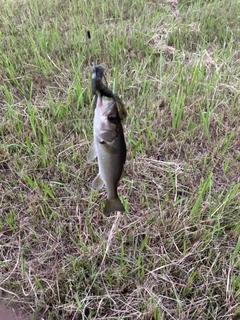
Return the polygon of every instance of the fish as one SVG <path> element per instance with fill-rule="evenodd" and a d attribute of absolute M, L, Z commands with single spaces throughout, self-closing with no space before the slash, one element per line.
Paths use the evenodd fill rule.
<path fill-rule="evenodd" d="M 94 140 L 87 155 L 88 162 L 92 162 L 96 157 L 98 161 L 99 172 L 93 181 L 92 184 L 93 189 L 100 190 L 105 184 L 107 191 L 107 198 L 104 209 L 104 215 L 109 216 L 112 212 L 117 211 L 123 212 L 125 211 L 124 207 L 119 198 L 117 191 L 118 183 L 123 176 L 125 176 L 124 166 L 126 159 L 126 145 L 122 123 L 122 120 L 119 113 L 117 103 L 114 98 L 108 99 L 104 99 L 100 93 L 97 98 L 93 124 Z"/>

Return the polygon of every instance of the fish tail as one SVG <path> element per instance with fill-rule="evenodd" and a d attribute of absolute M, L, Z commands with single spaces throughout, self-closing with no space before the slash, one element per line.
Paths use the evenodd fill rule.
<path fill-rule="evenodd" d="M 118 197 L 114 199 L 107 199 L 105 205 L 104 211 L 104 215 L 108 216 L 112 213 L 111 212 L 117 211 L 124 212 L 125 210 L 119 198 Z"/>

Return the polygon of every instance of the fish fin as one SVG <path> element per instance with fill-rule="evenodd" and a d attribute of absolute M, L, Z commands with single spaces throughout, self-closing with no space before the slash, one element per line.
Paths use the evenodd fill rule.
<path fill-rule="evenodd" d="M 117 153 L 117 150 L 113 147 L 109 145 L 109 144 L 104 141 L 101 141 L 99 142 L 101 146 L 106 152 L 114 154 L 115 153 Z"/>
<path fill-rule="evenodd" d="M 120 179 L 125 178 L 123 177 L 127 176 L 126 172 L 123 168 L 120 178 Z"/>
<path fill-rule="evenodd" d="M 92 184 L 93 189 L 98 190 L 100 190 L 104 185 L 104 183 L 100 175 L 101 174 L 98 174 L 93 181 Z"/>
<path fill-rule="evenodd" d="M 87 155 L 87 161 L 90 162 L 94 160 L 97 156 L 97 152 L 95 147 L 95 143 L 93 142 L 91 145 Z"/>
<path fill-rule="evenodd" d="M 125 210 L 119 198 L 118 197 L 114 199 L 107 199 L 105 205 L 104 211 L 104 215 L 108 216 L 112 213 L 111 212 L 117 211 L 124 212 Z"/>

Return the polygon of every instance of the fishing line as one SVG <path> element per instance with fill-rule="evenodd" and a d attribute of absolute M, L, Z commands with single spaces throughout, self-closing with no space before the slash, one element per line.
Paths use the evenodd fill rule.
<path fill-rule="evenodd" d="M 93 62 L 92 61 L 92 53 L 93 51 L 92 46 L 91 35 L 90 30 L 87 30 L 86 36 L 87 38 L 86 40 L 89 54 L 90 58 L 89 57 L 90 63 L 91 66 Z"/>

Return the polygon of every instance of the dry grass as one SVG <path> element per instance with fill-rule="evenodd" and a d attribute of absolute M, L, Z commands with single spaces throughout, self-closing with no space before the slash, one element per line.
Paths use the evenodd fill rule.
<path fill-rule="evenodd" d="M 132 2 L 118 0 L 101 2 L 90 1 L 3 1 L 0 16 L 1 55 L 0 70 L 0 134 L 0 305 L 16 318 L 31 319 L 142 319 L 146 320 L 191 319 L 240 319 L 240 143 L 239 70 L 240 48 L 239 22 L 240 10 L 239 1 L 147 1 L 139 0 Z M 86 155 L 92 139 L 93 104 L 90 85 L 91 73 L 90 62 L 92 58 L 96 63 L 105 65 L 109 86 L 121 95 L 128 109 L 125 131 L 128 152 L 126 167 L 127 175 L 120 184 L 119 193 L 127 210 L 124 215 L 117 214 L 107 218 L 102 215 L 103 202 L 106 196 L 105 190 L 98 193 L 90 189 L 90 183 L 97 172 L 97 166 L 86 163 Z M 91 44 L 86 41 L 86 29 L 92 32 Z M 0 312 L 0 320 L 5 320 Z"/>

